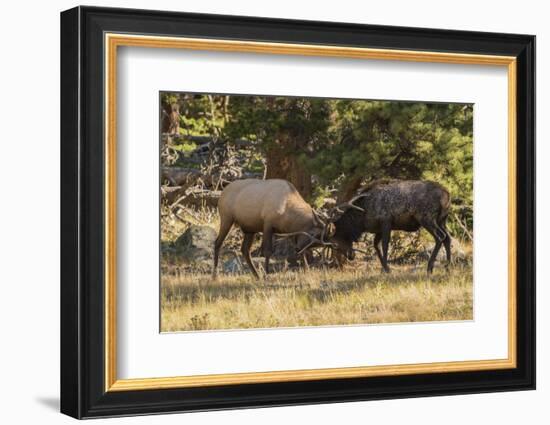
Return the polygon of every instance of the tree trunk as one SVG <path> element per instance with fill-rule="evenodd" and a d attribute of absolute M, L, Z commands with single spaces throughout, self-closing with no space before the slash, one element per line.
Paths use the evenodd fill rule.
<path fill-rule="evenodd" d="M 161 132 L 171 134 L 179 134 L 180 126 L 180 116 L 179 105 L 175 103 L 171 104 L 163 104 L 163 110 L 161 124 Z"/>
<path fill-rule="evenodd" d="M 337 198 L 337 204 L 341 203 L 346 202 L 352 198 L 361 185 L 362 181 L 362 176 L 351 176 L 346 179 L 342 184 L 338 193 Z"/>
<path fill-rule="evenodd" d="M 289 138 L 281 137 L 274 145 L 267 149 L 266 156 L 266 178 L 271 179 L 275 178 L 287 180 L 293 184 L 304 199 L 308 200 L 311 196 L 312 192 L 311 175 L 298 161 L 298 159 L 291 153 L 292 149 L 288 142 Z"/>
<path fill-rule="evenodd" d="M 179 186 L 184 185 L 189 186 L 195 184 L 198 179 L 204 177 L 200 171 L 196 169 L 177 167 L 161 167 L 161 181 L 163 182 L 167 181 L 173 186 Z"/>
<path fill-rule="evenodd" d="M 312 192 L 311 174 L 299 163 L 295 157 L 291 157 L 290 161 L 291 163 L 290 172 L 288 178 L 289 181 L 293 184 L 304 199 L 308 200 L 311 198 Z"/>
<path fill-rule="evenodd" d="M 271 146 L 267 149 L 266 156 L 266 179 L 270 179 L 277 178 L 286 179 L 287 175 L 287 171 L 289 166 L 287 157 L 283 149 L 278 146 Z"/>

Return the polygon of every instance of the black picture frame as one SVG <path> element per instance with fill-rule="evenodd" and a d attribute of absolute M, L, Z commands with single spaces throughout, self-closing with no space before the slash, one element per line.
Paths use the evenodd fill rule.
<path fill-rule="evenodd" d="M 61 347 L 61 412 L 79 418 L 306 404 L 535 389 L 535 37 L 530 35 L 505 34 L 259 18 L 89 7 L 77 7 L 61 13 Z M 513 56 L 517 59 L 517 367 L 512 369 L 288 382 L 111 392 L 105 392 L 104 287 L 104 184 L 105 172 L 103 139 L 104 135 L 104 32 L 130 33 L 288 43 Z"/>

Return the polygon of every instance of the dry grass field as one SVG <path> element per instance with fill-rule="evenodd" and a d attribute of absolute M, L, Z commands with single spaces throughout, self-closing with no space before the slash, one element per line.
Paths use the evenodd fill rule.
<path fill-rule="evenodd" d="M 473 294 L 471 265 L 453 265 L 448 272 L 437 266 L 432 276 L 427 276 L 424 263 L 419 268 L 409 265 L 393 265 L 391 274 L 383 274 L 370 263 L 367 269 L 363 263 L 361 267 L 349 267 L 344 270 L 331 270 L 314 269 L 307 271 L 287 271 L 270 274 L 266 279 L 258 281 L 250 274 L 221 274 L 215 282 L 208 273 L 187 273 L 179 275 L 163 275 L 161 283 L 161 332 L 227 329 L 343 325 L 406 322 L 468 320 L 473 318 Z"/>

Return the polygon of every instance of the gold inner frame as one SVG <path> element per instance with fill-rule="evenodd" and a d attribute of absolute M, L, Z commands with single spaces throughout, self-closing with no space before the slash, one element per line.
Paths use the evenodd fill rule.
<path fill-rule="evenodd" d="M 105 202 L 105 391 L 121 391 L 278 382 L 398 375 L 505 369 L 516 368 L 516 197 L 516 57 L 485 55 L 330 46 L 187 38 L 134 35 L 105 33 L 105 41 Z M 117 354 L 116 323 L 116 207 L 116 146 L 117 50 L 119 46 L 239 52 L 386 60 L 501 66 L 507 67 L 508 77 L 508 357 L 504 359 L 353 367 L 204 375 L 166 377 L 160 378 L 118 379 L 116 371 Z"/>

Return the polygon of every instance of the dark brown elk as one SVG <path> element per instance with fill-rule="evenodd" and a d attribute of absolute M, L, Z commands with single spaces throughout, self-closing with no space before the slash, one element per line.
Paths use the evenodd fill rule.
<path fill-rule="evenodd" d="M 353 244 L 366 232 L 374 234 L 374 248 L 385 272 L 389 272 L 388 261 L 388 252 L 391 230 L 397 230 L 411 232 L 417 231 L 422 227 L 426 229 L 435 240 L 435 245 L 428 261 L 427 272 L 432 273 L 435 260 L 442 245 L 445 247 L 447 264 L 451 262 L 451 238 L 446 228 L 446 222 L 450 205 L 450 194 L 444 187 L 437 183 L 429 181 L 407 180 L 378 180 L 363 188 L 359 194 L 346 204 L 338 208 L 333 220 L 336 228 L 334 236 L 330 240 L 336 247 L 337 252 L 344 255 L 349 259 L 353 259 Z"/>
<path fill-rule="evenodd" d="M 256 233 L 262 233 L 262 253 L 265 258 L 265 272 L 269 274 L 269 260 L 272 253 L 272 243 L 274 233 L 295 238 L 297 254 L 302 254 L 309 247 L 315 243 L 323 245 L 332 234 L 334 226 L 325 222 L 323 218 L 319 216 L 301 196 L 294 186 L 286 180 L 276 179 L 263 180 L 251 179 L 233 181 L 224 189 L 218 202 L 218 208 L 220 216 L 220 228 L 214 247 L 214 260 L 213 277 L 217 275 L 219 252 L 226 237 L 233 225 L 239 226 L 244 235 L 241 251 L 254 276 L 259 277 L 258 272 L 250 257 L 250 250 Z"/>

